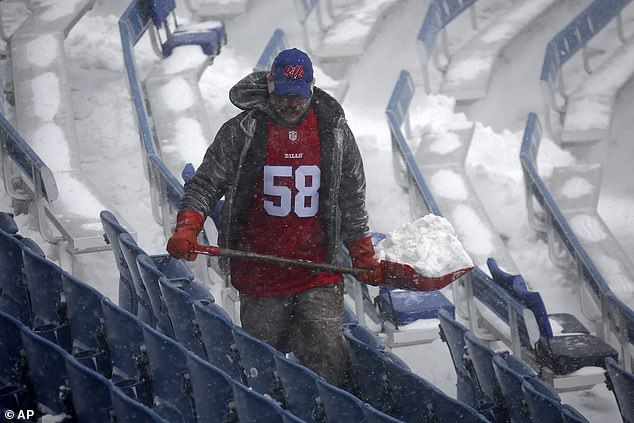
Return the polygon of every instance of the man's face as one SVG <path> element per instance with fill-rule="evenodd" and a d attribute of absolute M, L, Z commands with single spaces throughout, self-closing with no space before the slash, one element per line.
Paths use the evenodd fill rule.
<path fill-rule="evenodd" d="M 299 95 L 293 95 L 277 96 L 271 93 L 270 97 L 271 103 L 279 118 L 288 124 L 293 126 L 299 124 L 306 114 L 310 106 L 310 99 Z"/>

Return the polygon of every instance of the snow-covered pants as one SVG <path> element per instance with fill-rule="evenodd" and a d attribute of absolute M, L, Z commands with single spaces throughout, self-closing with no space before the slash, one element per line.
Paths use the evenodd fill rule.
<path fill-rule="evenodd" d="M 342 324 L 344 308 L 343 291 L 343 282 L 316 287 L 296 294 L 267 298 L 255 298 L 240 294 L 240 318 L 243 329 L 252 335 L 268 343 L 278 350 L 284 352 L 292 351 L 302 364 L 315 372 L 335 386 L 343 387 L 349 362 L 348 345 L 342 333 Z"/>

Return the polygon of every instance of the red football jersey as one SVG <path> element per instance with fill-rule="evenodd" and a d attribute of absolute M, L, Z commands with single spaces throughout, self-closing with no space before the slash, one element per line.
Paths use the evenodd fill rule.
<path fill-rule="evenodd" d="M 306 119 L 295 128 L 283 128 L 272 121 L 267 122 L 268 144 L 264 166 L 246 221 L 242 228 L 238 246 L 240 250 L 289 258 L 323 262 L 326 254 L 326 242 L 319 211 L 319 194 L 321 177 L 320 158 L 320 146 L 315 113 L 311 108 Z M 309 288 L 341 281 L 342 275 L 324 272 L 318 273 L 306 268 L 232 258 L 231 263 L 231 283 L 241 292 L 254 297 L 269 297 L 285 295 L 303 291 Z"/>

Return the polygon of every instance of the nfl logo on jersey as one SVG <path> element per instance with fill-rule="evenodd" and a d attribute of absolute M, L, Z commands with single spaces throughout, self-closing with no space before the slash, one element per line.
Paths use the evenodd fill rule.
<path fill-rule="evenodd" d="M 289 134 L 289 140 L 294 141 L 298 140 L 297 139 L 297 132 L 295 131 L 289 131 L 288 136 Z"/>

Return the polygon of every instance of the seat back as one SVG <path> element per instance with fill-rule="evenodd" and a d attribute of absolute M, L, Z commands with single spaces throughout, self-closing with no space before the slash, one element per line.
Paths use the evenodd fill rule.
<path fill-rule="evenodd" d="M 464 339 L 464 334 L 469 330 L 464 326 L 453 318 L 447 310 L 440 310 L 438 314 L 439 324 L 441 335 L 441 339 L 447 344 L 457 377 L 457 399 L 466 403 L 474 407 L 478 406 L 482 399 L 482 393 L 474 372 L 470 359 L 466 355 L 466 345 Z"/>
<path fill-rule="evenodd" d="M 152 259 L 146 254 L 141 254 L 136 258 L 140 276 L 147 291 L 153 315 L 157 329 L 168 336 L 174 337 L 174 332 L 171 320 L 170 320 L 166 305 L 160 290 L 159 283 L 159 279 L 166 276 L 159 270 Z"/>
<path fill-rule="evenodd" d="M 151 17 L 154 24 L 157 28 L 162 26 L 163 23 L 167 20 L 171 13 L 175 10 L 176 6 L 175 0 L 149 0 L 149 4 Z"/>
<path fill-rule="evenodd" d="M 318 416 L 323 416 L 323 408 L 318 400 L 319 394 L 316 383 L 321 377 L 311 370 L 292 360 L 285 357 L 277 353 L 274 357 L 277 375 L 279 378 L 286 406 L 295 416 L 305 421 L 321 421 Z"/>
<path fill-rule="evenodd" d="M 129 233 L 118 221 L 116 217 L 109 211 L 105 210 L 100 212 L 100 218 L 105 234 L 106 241 L 111 245 L 115 261 L 116 266 L 119 272 L 119 295 L 118 304 L 131 313 L 136 314 L 137 310 L 137 298 L 136 293 L 128 267 L 120 247 L 119 240 L 119 235 L 123 233 Z"/>
<path fill-rule="evenodd" d="M 283 398 L 279 384 L 275 374 L 276 365 L 274 357 L 281 354 L 270 345 L 252 336 L 239 327 L 235 327 L 233 331 L 236 346 L 240 359 L 240 364 L 245 375 L 248 386 L 261 394 L 270 396 L 278 402 L 282 402 Z"/>
<path fill-rule="evenodd" d="M 492 360 L 496 353 L 476 337 L 471 331 L 467 331 L 464 337 L 467 350 L 473 366 L 478 383 L 482 391 L 492 405 L 492 411 L 496 419 L 504 420 L 508 418 L 508 411 L 497 379 L 493 367 Z"/>
<path fill-rule="evenodd" d="M 228 374 L 204 360 L 192 354 L 188 354 L 187 358 L 188 366 L 190 373 L 196 411 L 197 422 L 233 422 L 237 421 L 237 414 L 233 403 L 232 378 Z"/>
<path fill-rule="evenodd" d="M 513 423 L 531 423 L 530 416 L 526 407 L 524 399 L 524 394 L 522 390 L 522 382 L 526 376 L 535 376 L 535 374 L 525 363 L 511 355 L 505 356 L 499 355 L 495 355 L 492 360 L 494 371 L 500 387 L 510 418 Z"/>
<path fill-rule="evenodd" d="M 145 352 L 142 323 L 138 318 L 127 311 L 111 302 L 108 298 L 103 298 L 101 304 L 105 327 L 105 334 L 109 347 L 112 370 L 112 382 L 137 400 L 147 405 L 151 405 L 152 399 L 150 372 L 147 356 Z"/>
<path fill-rule="evenodd" d="M 72 395 L 71 395 L 76 419 L 80 422 L 111 423 L 113 414 L 110 392 L 112 385 L 109 380 L 102 375 L 88 368 L 80 363 L 70 355 L 66 355 L 66 370 Z"/>
<path fill-rule="evenodd" d="M 606 360 L 607 378 L 610 382 L 614 394 L 616 398 L 621 415 L 624 421 L 629 423 L 634 422 L 634 375 L 628 372 L 623 368 L 612 358 L 607 358 Z"/>
<path fill-rule="evenodd" d="M 276 28 L 264 49 L 259 59 L 254 68 L 254 71 L 270 71 L 275 57 L 282 51 L 288 48 L 288 45 L 284 31 L 280 28 Z"/>
<path fill-rule="evenodd" d="M 344 336 L 348 342 L 351 358 L 351 371 L 354 388 L 361 399 L 380 411 L 391 414 L 395 406 L 387 382 L 387 374 L 385 368 L 385 362 L 389 360 L 382 351 L 372 347 L 362 342 L 355 338 L 348 332 L 344 331 Z"/>
<path fill-rule="evenodd" d="M 149 407 L 139 402 L 125 394 L 123 391 L 117 388 L 113 388 L 110 392 L 114 414 L 116 418 L 116 423 L 168 423 L 169 421 L 165 419 Z"/>
<path fill-rule="evenodd" d="M 365 421 L 364 406 L 364 402 L 353 395 L 326 382 L 322 379 L 318 379 L 316 383 L 319 394 L 323 404 L 327 422 L 361 422 Z"/>
<path fill-rule="evenodd" d="M 224 371 L 236 380 L 246 382 L 246 376 L 242 373 L 238 355 L 233 334 L 234 325 L 221 307 L 214 303 L 207 300 L 196 300 L 193 303 L 195 317 L 200 329 L 201 335 L 207 354 L 207 359 L 210 363 Z"/>
<path fill-rule="evenodd" d="M 194 300 L 203 299 L 209 301 L 214 302 L 213 296 L 203 287 L 198 282 L 185 279 L 175 279 L 169 280 L 165 278 L 159 278 L 159 287 L 163 296 L 174 331 L 174 337 L 189 350 L 202 357 L 207 357 L 207 355 L 198 324 L 196 322 L 193 307 Z"/>
<path fill-rule="evenodd" d="M 67 353 L 62 348 L 38 335 L 26 326 L 21 326 L 20 334 L 28 366 L 28 373 L 37 402 L 45 413 L 58 414 L 64 413 L 74 415 L 65 364 Z"/>
<path fill-rule="evenodd" d="M 73 355 L 84 364 L 96 370 L 108 378 L 111 378 L 111 364 L 109 354 L 109 347 L 106 339 L 101 302 L 105 298 L 100 292 L 65 271 L 62 276 L 64 295 L 66 301 L 71 338 Z"/>
<path fill-rule="evenodd" d="M 0 230 L 0 311 L 3 311 L 17 318 L 24 323 L 29 325 L 31 321 L 31 311 L 29 299 L 29 294 L 26 286 L 23 282 L 22 267 L 23 267 L 22 256 L 22 250 L 26 248 L 16 235 L 12 235 Z"/>
<path fill-rule="evenodd" d="M 14 317 L 4 312 L 0 311 L 0 363 L 3 363 L 0 367 L 0 409 L 9 409 L 13 410 L 22 409 L 35 409 L 35 405 L 33 399 L 33 394 L 29 388 L 29 380 L 27 372 L 27 365 L 21 354 L 23 348 L 21 334 L 21 329 L 24 325 Z"/>
<path fill-rule="evenodd" d="M 191 385 L 189 381 L 191 376 L 187 366 L 187 357 L 188 353 L 183 346 L 174 340 L 166 336 L 144 324 L 143 329 L 143 337 L 147 352 L 151 376 L 152 389 L 154 397 L 154 410 L 169 421 L 194 421 L 195 407 Z"/>
<path fill-rule="evenodd" d="M 284 412 L 280 406 L 272 400 L 240 383 L 234 382 L 232 385 L 235 402 L 239 421 L 253 423 L 282 423 Z"/>
<path fill-rule="evenodd" d="M 558 395 L 552 395 L 552 391 L 545 383 L 538 379 L 533 377 L 527 377 L 522 383 L 522 390 L 523 390 L 528 410 L 531 417 L 531 421 L 536 422 L 543 422 L 562 423 L 561 409 L 562 405 Z"/>
<path fill-rule="evenodd" d="M 119 235 L 119 243 L 125 261 L 129 270 L 132 282 L 138 301 L 137 311 L 136 315 L 144 322 L 154 327 L 156 324 L 150 301 L 150 298 L 139 272 L 139 268 L 137 264 L 137 257 L 141 254 L 145 254 L 145 252 L 128 233 L 123 233 Z"/>

